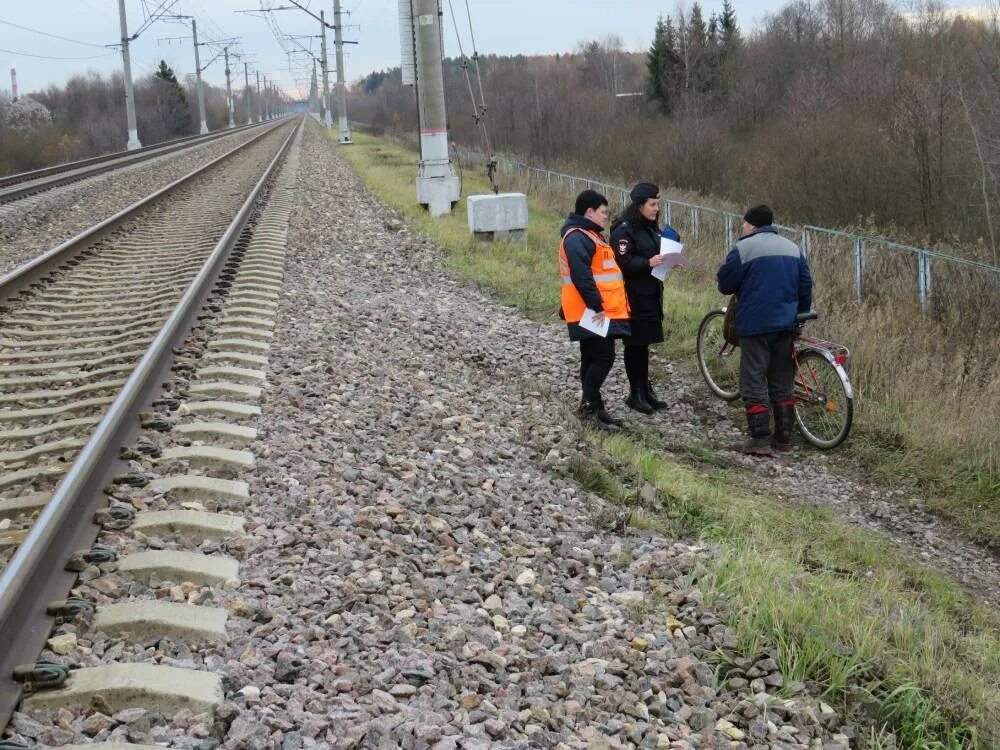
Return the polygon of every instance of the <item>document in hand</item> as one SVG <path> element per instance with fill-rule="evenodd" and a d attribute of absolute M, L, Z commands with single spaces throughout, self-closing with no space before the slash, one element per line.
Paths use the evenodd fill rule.
<path fill-rule="evenodd" d="M 683 252 L 684 245 L 669 238 L 661 237 L 660 250 L 660 255 L 665 256 L 664 262 L 651 270 L 651 274 L 662 282 L 673 267 L 680 265 L 685 265 L 688 261 Z"/>
<path fill-rule="evenodd" d="M 583 328 L 602 337 L 606 337 L 610 326 L 610 319 L 605 315 L 603 321 L 603 325 L 599 325 L 593 320 L 597 314 L 593 309 L 586 308 L 578 325 Z"/>

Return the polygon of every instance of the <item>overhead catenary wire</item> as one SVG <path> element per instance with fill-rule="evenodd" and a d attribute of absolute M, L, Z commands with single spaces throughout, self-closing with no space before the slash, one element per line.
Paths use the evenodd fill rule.
<path fill-rule="evenodd" d="M 105 45 L 73 39 L 56 34 L 25 26 L 2 19 L 0 19 L 0 24 L 2 24 L 33 33 L 81 45 L 104 49 Z"/>
<path fill-rule="evenodd" d="M 480 96 L 480 108 L 485 118 L 486 107 L 482 80 L 482 76 L 479 63 L 479 57 L 477 47 L 475 40 L 474 32 L 468 0 L 465 1 L 471 43 L 473 51 L 473 59 L 475 64 Z"/>
<path fill-rule="evenodd" d="M 78 57 L 63 57 L 40 55 L 16 51 L 3 48 L 0 48 L 0 52 L 18 56 L 51 60 L 89 60 L 101 58 L 117 54 L 116 52 L 107 52 L 101 55 Z"/>
<path fill-rule="evenodd" d="M 449 8 L 454 26 L 460 54 L 468 88 L 473 108 L 473 118 L 482 135 L 487 156 L 486 173 L 494 193 L 499 193 L 499 187 L 495 179 L 497 167 L 485 120 L 486 116 L 486 108 L 481 73 L 478 62 L 478 52 L 476 48 L 470 10 L 466 0 L 466 11 L 468 20 L 473 54 L 481 99 L 477 102 L 469 70 L 469 58 L 465 53 L 456 15 L 452 4 L 452 0 L 448 0 Z"/>

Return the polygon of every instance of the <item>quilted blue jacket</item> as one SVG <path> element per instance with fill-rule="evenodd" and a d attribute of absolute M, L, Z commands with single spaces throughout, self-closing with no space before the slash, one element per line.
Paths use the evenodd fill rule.
<path fill-rule="evenodd" d="M 717 273 L 718 290 L 724 294 L 737 294 L 738 302 L 734 321 L 739 336 L 750 336 L 794 329 L 796 313 L 809 311 L 812 301 L 812 280 L 806 256 L 795 243 L 781 236 L 774 226 L 764 226 L 739 239 L 729 253 Z"/>

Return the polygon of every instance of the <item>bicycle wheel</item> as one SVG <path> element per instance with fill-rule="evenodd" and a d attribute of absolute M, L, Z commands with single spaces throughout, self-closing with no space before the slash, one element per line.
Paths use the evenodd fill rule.
<path fill-rule="evenodd" d="M 838 446 L 848 436 L 853 416 L 853 400 L 849 395 L 847 383 L 835 367 L 820 353 L 813 351 L 799 352 L 794 388 L 795 415 L 798 428 L 806 441 L 817 448 L 828 449 Z"/>
<path fill-rule="evenodd" d="M 724 311 L 720 309 L 712 311 L 705 315 L 700 324 L 697 339 L 697 355 L 699 368 L 708 386 L 717 397 L 727 401 L 733 401 L 739 397 L 739 374 L 740 360 L 738 348 L 727 343 L 723 334 Z"/>

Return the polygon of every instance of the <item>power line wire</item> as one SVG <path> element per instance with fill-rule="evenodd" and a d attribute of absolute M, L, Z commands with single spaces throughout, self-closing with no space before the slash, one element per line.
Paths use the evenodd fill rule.
<path fill-rule="evenodd" d="M 29 53 L 21 52 L 0 48 L 0 52 L 19 56 L 51 60 L 89 60 L 101 58 L 117 54 L 114 52 L 108 52 L 101 55 L 78 57 L 60 57 L 40 55 Z"/>
<path fill-rule="evenodd" d="M 6 20 L 0 19 L 0 23 L 16 28 L 45 36 L 50 37 L 77 44 L 104 49 L 104 45 L 96 44 L 66 37 L 17 24 Z M 73 58 L 64 58 L 68 60 Z M 85 58 L 76 58 L 80 60 Z"/>

